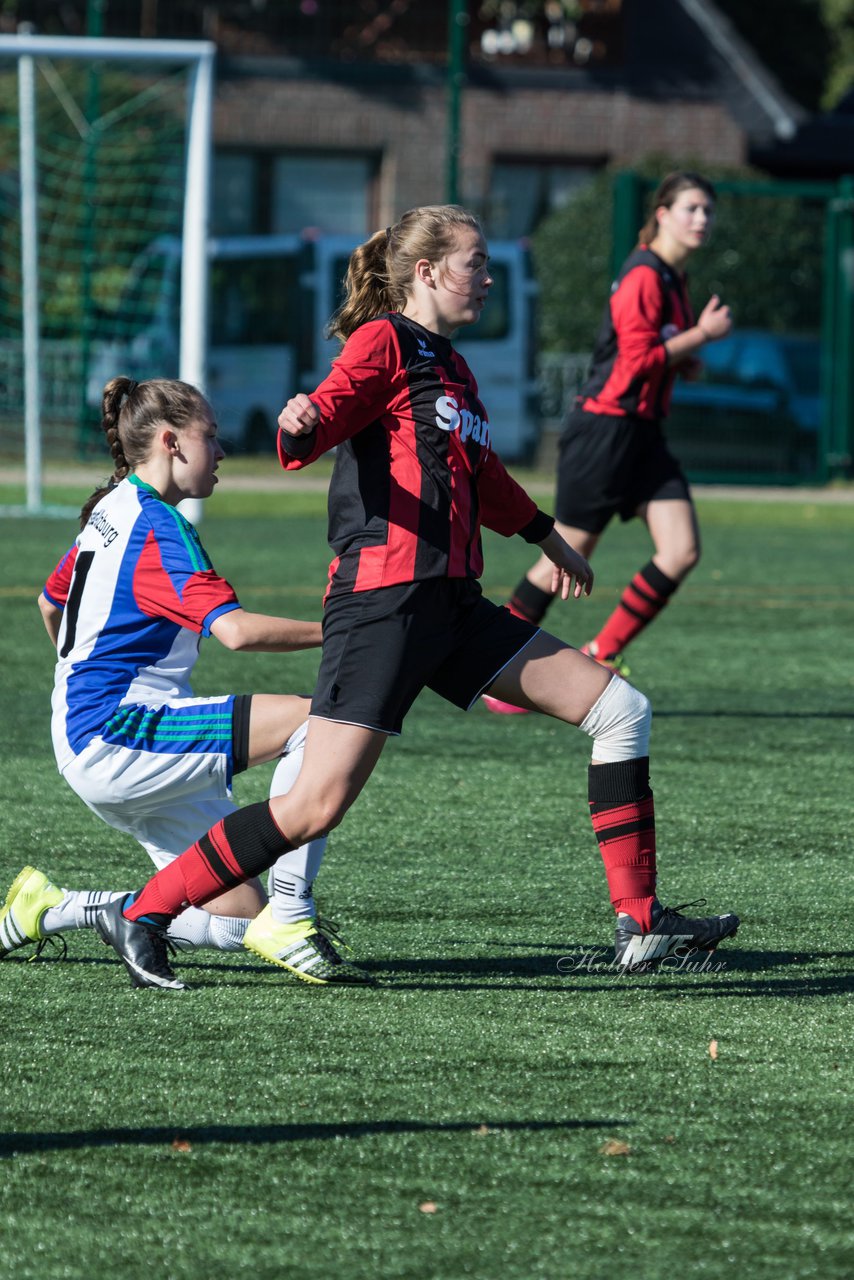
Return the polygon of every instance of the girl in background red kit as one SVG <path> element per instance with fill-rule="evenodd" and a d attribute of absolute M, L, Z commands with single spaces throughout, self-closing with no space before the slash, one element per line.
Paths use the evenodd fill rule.
<path fill-rule="evenodd" d="M 630 672 L 620 656 L 633 639 L 657 617 L 699 558 L 700 542 L 696 511 L 681 466 L 668 449 L 662 427 L 668 411 L 673 383 L 678 371 L 689 377 L 699 369 L 698 355 L 706 343 L 725 337 L 732 328 L 730 310 L 713 295 L 695 323 L 683 269 L 690 255 L 707 241 L 714 215 L 715 192 L 708 180 L 693 172 L 675 172 L 664 178 L 653 198 L 653 211 L 614 283 L 594 348 L 590 372 L 574 406 L 560 444 L 556 505 L 556 528 L 567 542 L 588 558 L 614 514 L 626 521 L 637 516 L 646 523 L 655 549 L 651 560 L 635 574 L 603 628 L 581 650 L 625 676 Z M 515 588 L 508 605 L 513 614 L 541 623 L 553 599 L 550 562 L 542 556 Z M 510 713 L 521 708 L 488 698 L 490 710 Z"/>
<path fill-rule="evenodd" d="M 98 932 L 119 953 L 136 985 L 182 987 L 169 965 L 162 932 L 186 902 L 198 904 L 266 868 L 286 851 L 336 826 L 363 789 L 389 736 L 397 735 L 417 695 L 426 686 L 463 710 L 472 707 L 485 691 L 580 727 L 593 738 L 593 764 L 589 771 L 589 804 L 617 916 L 616 957 L 623 969 L 656 961 L 683 945 L 712 949 L 739 926 L 734 914 L 690 920 L 659 904 L 655 891 L 655 830 L 648 755 L 651 710 L 646 697 L 576 650 L 484 598 L 478 580 L 482 569 L 481 526 L 537 544 L 553 565 L 553 590 L 564 599 L 590 593 L 590 565 L 554 530 L 554 525 L 508 473 L 490 447 L 488 415 L 470 370 L 452 346 L 455 330 L 478 319 L 492 284 L 484 235 L 475 216 L 454 205 L 411 209 L 395 226 L 377 233 L 351 255 L 344 303 L 332 326 L 345 345 L 332 370 L 313 394 L 292 397 L 280 415 L 279 454 L 284 468 L 296 471 L 337 446 L 329 497 L 329 539 L 335 551 L 324 610 L 321 665 L 312 701 L 302 769 L 289 793 L 227 816 L 133 896 L 113 903 L 98 917 Z"/>

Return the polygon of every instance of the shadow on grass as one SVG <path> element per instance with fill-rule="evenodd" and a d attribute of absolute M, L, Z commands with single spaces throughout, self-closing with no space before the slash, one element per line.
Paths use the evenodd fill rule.
<path fill-rule="evenodd" d="M 496 941 L 488 945 L 517 951 L 515 955 L 400 958 L 358 962 L 377 979 L 377 987 L 351 985 L 319 987 L 302 982 L 269 964 L 249 960 L 242 962 L 180 958 L 179 971 L 192 989 L 205 990 L 229 984 L 231 975 L 257 978 L 263 986 L 274 986 L 316 997 L 321 993 L 360 992 L 368 997 L 389 991 L 553 991 L 559 990 L 591 992 L 640 987 L 663 996 L 698 996 L 823 997 L 854 993 L 854 972 L 840 972 L 841 967 L 854 963 L 853 951 L 749 951 L 726 946 L 711 954 L 699 953 L 683 961 L 671 956 L 655 974 L 625 975 L 615 965 L 611 948 L 596 944 L 566 944 Z M 118 963 L 108 957 L 68 956 L 60 963 L 71 966 L 115 967 L 119 981 L 128 982 Z M 804 970 L 836 963 L 835 971 L 813 974 Z M 9 957 L 5 964 L 20 963 L 25 958 Z M 537 954 L 517 954 L 523 949 Z"/>
<path fill-rule="evenodd" d="M 819 711 L 772 711 L 712 709 L 670 709 L 655 707 L 654 712 L 655 718 L 695 718 L 757 720 L 854 720 L 854 712 L 834 711 L 825 710 Z"/>
<path fill-rule="evenodd" d="M 854 973 L 803 973 L 805 966 L 831 961 L 851 960 L 853 953 L 833 953 L 748 952 L 729 949 L 644 975 L 625 975 L 615 967 L 610 949 L 569 947 L 549 957 L 529 957 L 513 959 L 455 960 L 440 959 L 396 960 L 385 966 L 375 962 L 371 967 L 375 977 L 382 979 L 384 971 L 388 972 L 390 989 L 532 990 L 555 991 L 555 982 L 507 983 L 506 978 L 558 978 L 568 990 L 591 992 L 640 987 L 660 995 L 792 997 L 824 997 L 854 992 Z M 396 981 L 396 974 L 405 974 L 418 981 Z M 795 966 L 800 972 L 787 974 L 779 971 Z M 437 977 L 451 981 L 429 982 Z"/>
<path fill-rule="evenodd" d="M 476 1122 L 423 1122 L 411 1120 L 363 1122 L 236 1125 L 214 1125 L 197 1127 L 165 1126 L 139 1128 L 126 1127 L 98 1130 L 80 1130 L 64 1132 L 0 1133 L 0 1157 L 11 1157 L 30 1153 L 124 1146 L 171 1146 L 184 1143 L 190 1147 L 220 1144 L 239 1146 L 271 1145 L 304 1141 L 324 1141 L 342 1139 L 358 1139 L 372 1136 L 429 1133 L 465 1133 L 484 1136 L 497 1131 L 530 1132 L 573 1131 L 583 1129 L 625 1129 L 632 1121 L 622 1118 L 490 1121 L 480 1119 Z"/>

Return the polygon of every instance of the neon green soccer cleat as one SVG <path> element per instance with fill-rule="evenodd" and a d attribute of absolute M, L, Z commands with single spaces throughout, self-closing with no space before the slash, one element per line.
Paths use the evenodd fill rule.
<path fill-rule="evenodd" d="M 45 937 L 40 928 L 41 921 L 48 908 L 58 905 L 63 899 L 64 892 L 52 884 L 44 874 L 31 866 L 25 866 L 18 874 L 8 891 L 5 904 L 0 911 L 0 960 L 12 951 L 31 943 L 42 943 Z"/>
<path fill-rule="evenodd" d="M 375 985 L 375 980 L 369 973 L 343 958 L 333 944 L 344 945 L 334 925 L 317 917 L 292 924 L 276 923 L 272 917 L 272 907 L 268 904 L 250 924 L 244 936 L 244 947 L 265 960 L 287 970 L 301 980 L 309 983 L 325 985 Z"/>

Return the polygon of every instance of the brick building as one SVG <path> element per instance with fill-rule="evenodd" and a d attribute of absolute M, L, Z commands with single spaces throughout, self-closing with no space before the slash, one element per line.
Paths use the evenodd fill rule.
<path fill-rule="evenodd" d="M 30 21 L 40 33 L 210 39 L 217 45 L 213 227 L 218 233 L 297 232 L 305 226 L 360 235 L 387 223 L 409 205 L 455 197 L 479 210 L 491 236 L 528 234 L 547 210 L 567 201 L 592 172 L 607 164 L 630 165 L 646 154 L 696 165 L 736 165 L 750 160 L 772 172 L 786 147 L 789 170 L 806 159 L 791 143 L 805 119 L 711 0 L 346 0 L 79 0 L 18 0 L 2 7 L 0 31 Z"/>
<path fill-rule="evenodd" d="M 648 153 L 699 163 L 738 165 L 796 117 L 796 112 L 713 7 L 704 4 L 701 22 L 688 0 L 664 0 L 654 5 L 638 0 L 607 0 L 586 10 L 557 51 L 533 24 L 502 52 L 490 52 L 484 24 L 468 23 L 459 91 L 457 196 L 482 212 L 492 235 L 526 234 L 548 208 L 566 199 L 591 172 L 608 163 L 627 165 Z M 244 36 L 242 50 L 232 28 L 223 21 L 211 31 L 221 50 L 215 116 L 215 226 L 222 232 L 299 230 L 303 225 L 361 233 L 383 224 L 411 205 L 445 198 L 448 190 L 449 114 L 446 14 L 440 11 L 431 25 L 402 32 L 422 51 L 373 43 L 356 56 L 322 57 L 319 47 L 301 46 L 299 56 L 286 56 Z"/>
<path fill-rule="evenodd" d="M 496 30 L 471 19 L 467 24 L 459 85 L 457 196 L 483 213 L 490 235 L 526 235 L 548 209 L 568 199 L 590 173 L 607 164 L 626 166 L 649 154 L 704 166 L 767 163 L 777 144 L 795 134 L 803 113 L 789 100 L 712 4 L 683 0 L 590 0 L 555 49 L 545 18 L 495 47 Z M 332 59 L 308 44 L 289 57 L 244 35 L 242 52 L 231 27 L 222 22 L 210 32 L 220 46 L 215 122 L 215 226 L 223 232 L 300 230 L 305 225 L 360 234 L 388 222 L 410 205 L 445 199 L 449 190 L 450 101 L 445 6 L 435 6 L 431 21 L 400 31 L 412 44 L 361 43 L 350 28 L 351 47 Z M 470 18 L 485 6 L 467 5 Z"/>

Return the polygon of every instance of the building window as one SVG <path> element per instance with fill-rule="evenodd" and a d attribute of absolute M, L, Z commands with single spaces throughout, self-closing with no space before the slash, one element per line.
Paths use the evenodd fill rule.
<path fill-rule="evenodd" d="M 486 218 L 488 235 L 501 238 L 517 238 L 530 235 L 547 214 L 568 204 L 579 190 L 588 182 L 599 166 L 560 162 L 501 159 L 493 162 Z"/>
<path fill-rule="evenodd" d="M 373 193 L 376 163 L 373 157 L 340 155 L 293 154 L 276 156 L 273 162 L 271 190 L 271 230 L 275 233 L 299 232 L 308 227 L 314 228 L 323 233 L 342 234 L 365 237 L 373 230 Z"/>
<path fill-rule="evenodd" d="M 258 221 L 258 203 L 257 156 L 245 153 L 217 152 L 213 165 L 211 223 L 214 235 L 235 235 L 252 234 L 260 229 Z"/>
<path fill-rule="evenodd" d="M 278 234 L 299 233 L 309 227 L 325 234 L 338 234 L 365 237 L 375 229 L 375 190 L 380 158 L 374 155 L 217 150 L 213 164 L 211 226 L 214 235 Z"/>

